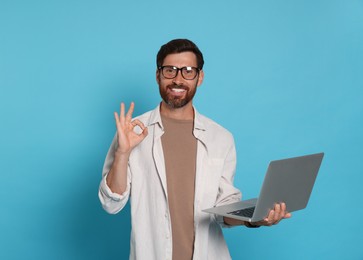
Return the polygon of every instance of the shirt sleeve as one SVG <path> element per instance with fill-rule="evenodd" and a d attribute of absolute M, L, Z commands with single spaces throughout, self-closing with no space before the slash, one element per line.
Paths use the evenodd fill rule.
<path fill-rule="evenodd" d="M 235 145 L 232 137 L 232 141 L 226 157 L 225 162 L 223 173 L 219 185 L 219 191 L 216 202 L 216 206 L 220 206 L 240 201 L 242 197 L 241 191 L 234 186 L 234 179 L 236 168 L 236 154 Z M 223 227 L 231 227 L 224 223 L 223 216 L 215 215 L 215 220 Z"/>
<path fill-rule="evenodd" d="M 130 170 L 128 166 L 127 179 L 127 186 L 125 192 L 121 195 L 117 193 L 112 192 L 107 184 L 106 180 L 108 173 L 110 170 L 114 160 L 115 151 L 117 147 L 117 136 L 116 134 L 109 149 L 104 163 L 101 182 L 100 182 L 98 195 L 102 206 L 105 210 L 107 212 L 111 214 L 115 214 L 122 210 L 126 204 L 129 198 L 130 192 Z"/>

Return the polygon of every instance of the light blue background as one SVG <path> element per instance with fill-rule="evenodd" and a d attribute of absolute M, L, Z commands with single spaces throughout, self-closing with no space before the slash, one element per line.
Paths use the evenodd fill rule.
<path fill-rule="evenodd" d="M 238 165 L 235 183 L 244 193 L 245 199 L 257 196 L 269 160 L 323 151 L 326 155 L 307 209 L 293 214 L 293 218 L 274 227 L 257 229 L 235 228 L 224 231 L 233 259 L 363 259 L 362 239 L 363 127 L 363 0 L 249 1 L 118 1 L 114 0 L 96 1 L 40 1 L 0 0 L 0 193 L 1 203 L 0 226 L 0 259 L 127 259 L 129 251 L 130 218 L 128 209 L 113 217 L 101 209 L 97 195 L 103 161 L 115 130 L 113 112 L 118 110 L 120 101 L 136 101 L 136 115 L 153 109 L 160 100 L 155 79 L 155 56 L 160 46 L 173 38 L 188 37 L 198 44 L 205 56 L 205 82 L 198 90 L 195 104 L 198 110 L 226 127 L 234 134 L 238 153 Z"/>

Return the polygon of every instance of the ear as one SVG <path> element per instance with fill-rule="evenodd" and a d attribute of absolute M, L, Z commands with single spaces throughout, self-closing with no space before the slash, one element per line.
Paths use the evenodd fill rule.
<path fill-rule="evenodd" d="M 204 71 L 202 70 L 200 70 L 198 77 L 197 85 L 198 87 L 203 83 L 204 77 Z"/>
<path fill-rule="evenodd" d="M 160 82 L 160 72 L 157 68 L 156 73 L 156 80 L 159 86 Z"/>

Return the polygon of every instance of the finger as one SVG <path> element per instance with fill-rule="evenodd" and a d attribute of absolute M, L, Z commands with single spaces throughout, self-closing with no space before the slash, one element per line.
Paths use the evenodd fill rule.
<path fill-rule="evenodd" d="M 131 121 L 133 112 L 134 110 L 134 102 L 131 102 L 130 107 L 126 115 L 126 120 L 127 120 Z"/>
<path fill-rule="evenodd" d="M 125 123 L 125 106 L 123 102 L 122 102 L 120 106 L 120 121 L 121 125 L 124 125 Z"/>
<path fill-rule="evenodd" d="M 281 210 L 284 212 L 286 212 L 286 204 L 285 203 L 281 203 Z"/>
<path fill-rule="evenodd" d="M 146 126 L 143 130 L 143 132 L 141 134 L 144 139 L 148 134 L 148 129 Z"/>
<path fill-rule="evenodd" d="M 270 211 L 266 220 L 268 226 L 269 224 L 269 226 L 272 225 L 275 213 L 275 212 L 274 210 L 270 210 Z"/>
<path fill-rule="evenodd" d="M 141 131 L 140 136 L 146 137 L 148 133 L 148 131 L 147 127 L 145 127 L 143 123 L 140 121 L 136 119 L 137 120 L 132 121 L 132 123 L 133 127 L 138 126 L 142 129 L 142 133 Z"/>
<path fill-rule="evenodd" d="M 281 207 L 279 203 L 278 202 L 275 206 L 275 213 L 273 219 L 274 222 L 279 221 L 281 217 L 280 216 L 281 211 Z"/>
<path fill-rule="evenodd" d="M 120 119 L 117 112 L 114 112 L 114 116 L 117 128 L 119 128 L 120 124 Z"/>
<path fill-rule="evenodd" d="M 137 119 L 136 119 L 131 122 L 133 126 L 133 127 L 138 126 L 143 130 L 145 129 L 145 127 L 143 123 Z"/>
<path fill-rule="evenodd" d="M 285 218 L 291 218 L 292 214 L 288 212 L 287 212 L 284 217 Z"/>
<path fill-rule="evenodd" d="M 282 203 L 281 208 L 282 206 L 283 214 L 283 218 L 289 218 L 293 215 L 287 211 L 287 208 L 286 203 Z"/>
<path fill-rule="evenodd" d="M 285 218 L 285 217 L 288 212 L 287 213 L 287 208 L 285 203 L 281 203 L 281 213 L 280 214 L 281 218 Z"/>

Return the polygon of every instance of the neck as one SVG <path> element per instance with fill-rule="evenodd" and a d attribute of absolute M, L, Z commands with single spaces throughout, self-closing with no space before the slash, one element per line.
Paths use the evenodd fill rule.
<path fill-rule="evenodd" d="M 194 119 L 194 110 L 191 102 L 180 108 L 172 108 L 163 101 L 162 101 L 160 109 L 160 113 L 164 116 L 170 118 L 180 120 L 190 120 Z"/>

